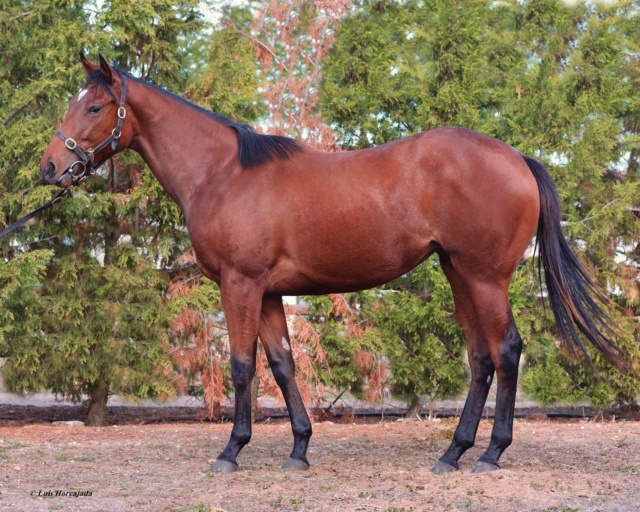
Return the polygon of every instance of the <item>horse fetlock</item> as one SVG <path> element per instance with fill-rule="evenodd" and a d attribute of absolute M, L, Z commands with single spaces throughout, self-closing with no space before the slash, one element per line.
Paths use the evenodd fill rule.
<path fill-rule="evenodd" d="M 509 433 L 504 434 L 495 434 L 491 436 L 491 444 L 496 447 L 497 450 L 501 453 L 509 446 L 512 444 L 513 436 Z"/>
<path fill-rule="evenodd" d="M 240 432 L 232 432 L 231 436 L 230 443 L 239 447 L 238 449 L 240 449 L 250 442 L 251 437 L 251 433 Z"/>
<path fill-rule="evenodd" d="M 467 438 L 457 437 L 455 434 L 452 443 L 452 447 L 457 449 L 462 453 L 471 448 L 475 445 L 475 438 Z"/>

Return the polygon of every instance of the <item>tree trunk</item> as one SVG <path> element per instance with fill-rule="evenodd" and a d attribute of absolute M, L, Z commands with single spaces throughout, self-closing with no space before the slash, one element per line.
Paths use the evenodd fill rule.
<path fill-rule="evenodd" d="M 415 419 L 415 417 L 421 413 L 423 405 L 421 398 L 417 395 L 413 395 L 411 399 L 410 405 L 405 417 L 408 419 Z"/>
<path fill-rule="evenodd" d="M 109 392 L 109 384 L 106 382 L 100 382 L 96 384 L 91 392 L 91 399 L 86 420 L 85 425 L 90 426 L 105 426 L 106 422 L 107 407 L 107 403 Z"/>

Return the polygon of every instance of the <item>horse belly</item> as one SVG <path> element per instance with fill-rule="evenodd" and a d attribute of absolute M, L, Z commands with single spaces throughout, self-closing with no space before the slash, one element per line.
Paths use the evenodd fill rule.
<path fill-rule="evenodd" d="M 281 258 L 272 270 L 268 293 L 295 294 L 314 294 L 337 293 L 361 290 L 381 285 L 399 277 L 419 264 L 437 249 L 437 245 L 432 241 L 423 237 L 400 231 L 386 234 L 381 232 L 369 233 L 365 230 L 344 232 L 327 237 L 309 235 L 302 239 L 296 250 L 289 251 L 285 257 Z"/>

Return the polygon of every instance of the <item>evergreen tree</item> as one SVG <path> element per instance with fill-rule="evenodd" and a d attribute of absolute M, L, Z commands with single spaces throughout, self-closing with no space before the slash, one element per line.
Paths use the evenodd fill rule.
<path fill-rule="evenodd" d="M 463 125 L 499 138 L 546 163 L 557 182 L 566 215 L 566 232 L 583 261 L 592 266 L 619 309 L 611 313 L 627 337 L 617 340 L 640 366 L 637 329 L 639 248 L 637 186 L 640 169 L 638 70 L 640 22 L 637 2 L 567 4 L 558 0 L 489 2 L 429 0 L 345 0 L 290 2 L 234 2 L 223 9 L 220 23 L 206 30 L 196 0 L 91 1 L 80 2 L 0 0 L 0 224 L 7 225 L 50 198 L 57 189 L 37 186 L 40 157 L 84 76 L 76 53 L 100 51 L 124 69 L 229 117 L 299 137 L 322 148 L 364 148 L 447 124 Z M 218 334 L 224 329 L 217 286 L 202 280 L 193 257 L 182 214 L 136 154 L 125 152 L 100 169 L 96 179 L 22 230 L 0 241 L 0 354 L 10 356 L 4 371 L 8 385 L 21 392 L 46 388 L 77 399 L 91 396 L 90 422 L 101 423 L 109 392 L 139 397 L 166 396 L 201 384 L 211 415 L 220 403 L 228 376 L 227 349 Z M 295 318 L 300 346 L 293 346 L 304 381 L 347 389 L 367 399 L 380 399 L 388 388 L 414 404 L 458 391 L 462 382 L 462 336 L 455 324 L 452 298 L 435 259 L 379 290 L 311 299 L 311 323 Z M 599 404 L 635 401 L 640 385 L 637 373 L 622 374 L 595 352 L 590 353 L 602 378 L 557 348 L 549 310 L 541 308 L 541 291 L 531 262 L 517 269 L 510 291 L 517 325 L 525 341 L 524 389 L 542 401 L 589 399 Z M 257 373 L 269 393 L 275 389 L 263 363 Z"/>
<path fill-rule="evenodd" d="M 464 382 L 465 368 L 461 355 L 466 344 L 463 331 L 457 323 L 453 312 L 451 291 L 444 275 L 440 269 L 437 259 L 433 259 L 418 267 L 404 278 L 387 286 L 387 292 L 379 294 L 379 299 L 370 310 L 373 322 L 381 331 L 380 350 L 387 358 L 391 374 L 390 385 L 393 394 L 406 400 L 410 405 L 407 415 L 411 417 L 420 413 L 424 400 L 432 401 L 455 395 L 461 391 Z"/>
<path fill-rule="evenodd" d="M 565 400 L 589 399 L 599 405 L 617 402 L 635 402 L 640 388 L 637 371 L 640 361 L 637 326 L 637 257 L 635 247 L 639 238 L 639 226 L 630 210 L 636 207 L 638 186 L 637 163 L 638 131 L 632 120 L 637 110 L 637 92 L 631 85 L 633 81 L 629 55 L 637 47 L 638 33 L 629 30 L 638 14 L 638 7 L 631 2 L 622 2 L 610 7 L 604 4 L 567 6 L 559 1 L 524 4 L 518 15 L 522 40 L 526 43 L 532 64 L 521 74 L 521 98 L 505 108 L 505 117 L 513 128 L 513 141 L 520 150 L 535 155 L 547 164 L 557 184 L 566 218 L 565 232 L 574 243 L 574 249 L 591 266 L 597 269 L 600 286 L 608 291 L 621 310 L 612 313 L 625 335 L 616 340 L 635 360 L 635 370 L 623 375 L 599 354 L 590 349 L 590 355 L 603 378 L 599 380 L 588 367 L 557 351 L 552 339 L 543 335 L 539 339 L 540 346 L 532 346 L 526 352 L 527 367 L 524 376 L 524 388 L 545 402 L 561 396 Z"/>
<path fill-rule="evenodd" d="M 167 396 L 174 392 L 168 329 L 172 311 L 164 305 L 168 282 L 157 265 L 170 269 L 179 255 L 189 247 L 177 207 L 164 201 L 164 195 L 149 196 L 144 203 L 131 192 L 144 178 L 143 166 L 129 155 L 123 153 L 99 171 L 97 177 L 28 227 L 1 241 L 3 298 L 2 351 L 10 356 L 3 373 L 9 388 L 22 392 L 46 388 L 75 399 L 89 395 L 88 424 L 103 424 L 109 392 L 136 397 Z M 200 26 L 194 2 L 143 2 L 138 9 L 127 3 L 105 3 L 96 14 L 96 6 L 88 2 L 10 2 L 2 10 L 0 86 L 3 94 L 0 103 L 3 143 L 0 148 L 2 201 L 0 218 L 6 225 L 52 196 L 56 189 L 35 186 L 39 177 L 39 161 L 57 123 L 85 76 L 78 61 L 78 51 L 100 49 L 107 55 L 112 51 L 121 64 L 141 63 L 131 69 L 156 82 L 184 79 L 179 49 L 180 38 Z M 20 293 L 10 292 L 15 287 L 22 287 Z"/>

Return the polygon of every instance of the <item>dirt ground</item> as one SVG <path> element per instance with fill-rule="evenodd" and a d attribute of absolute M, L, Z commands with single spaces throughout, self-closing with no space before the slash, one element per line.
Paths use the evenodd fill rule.
<path fill-rule="evenodd" d="M 450 441 L 456 422 L 453 418 L 439 421 L 397 421 L 369 424 L 316 423 L 309 453 L 312 469 L 302 472 L 282 471 L 279 466 L 288 456 L 292 439 L 288 423 L 255 424 L 253 439 L 238 458 L 243 470 L 230 474 L 211 474 L 207 468 L 228 439 L 232 425 L 215 423 L 120 425 L 98 428 L 75 428 L 47 423 L 0 425 L 0 511 L 169 511 L 192 512 L 313 511 L 439 511 L 443 510 L 532 511 L 637 511 L 640 506 L 640 421 L 568 422 L 517 420 L 514 429 L 514 443 L 502 457 L 502 470 L 475 476 L 469 471 L 488 443 L 491 421 L 482 420 L 476 445 L 461 460 L 461 471 L 437 477 L 429 470 Z"/>

